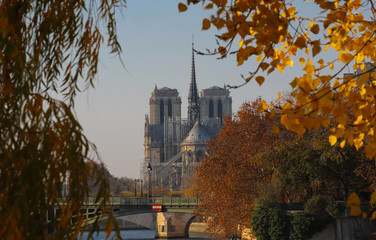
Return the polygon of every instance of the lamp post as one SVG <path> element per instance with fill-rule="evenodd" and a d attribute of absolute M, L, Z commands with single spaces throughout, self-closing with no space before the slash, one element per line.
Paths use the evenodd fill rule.
<path fill-rule="evenodd" d="M 143 197 L 143 180 L 141 178 L 140 182 L 141 180 L 141 197 Z"/>
<path fill-rule="evenodd" d="M 148 171 L 148 176 L 149 174 L 148 178 L 149 182 L 149 198 L 153 197 L 152 196 L 152 187 L 151 180 L 152 182 L 151 176 L 152 170 L 151 163 L 149 162 L 147 167 Z"/>
<path fill-rule="evenodd" d="M 134 196 L 137 197 L 137 190 L 136 188 L 137 184 L 136 186 L 137 180 L 138 179 L 134 179 Z"/>

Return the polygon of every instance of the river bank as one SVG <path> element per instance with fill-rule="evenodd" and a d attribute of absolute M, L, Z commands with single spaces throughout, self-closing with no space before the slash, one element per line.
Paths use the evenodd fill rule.
<path fill-rule="evenodd" d="M 122 230 L 126 231 L 131 230 L 151 230 L 145 227 L 128 221 L 120 217 L 121 218 L 117 218 L 118 223 L 119 225 L 119 229 Z M 206 223 L 198 222 L 192 222 L 189 228 L 189 232 L 191 232 L 197 234 L 205 234 L 205 231 L 207 227 L 207 225 Z M 101 225 L 100 223 L 100 230 L 103 231 L 105 230 L 105 223 L 104 221 Z"/>
<path fill-rule="evenodd" d="M 120 235 L 122 239 L 133 240 L 144 240 L 155 239 L 155 231 L 148 229 L 130 229 L 133 228 L 139 228 L 133 224 L 128 224 L 130 225 L 124 228 L 129 228 L 126 230 L 124 229 L 120 230 Z M 192 223 L 189 229 L 189 238 L 179 238 L 174 240 L 187 240 L 191 239 L 200 240 L 207 240 L 211 238 L 204 232 L 206 228 L 206 223 Z M 93 236 L 95 240 L 106 240 L 106 231 L 97 231 Z M 117 239 L 115 232 L 112 232 L 109 239 Z M 81 239 L 87 239 L 88 233 L 84 232 Z"/>

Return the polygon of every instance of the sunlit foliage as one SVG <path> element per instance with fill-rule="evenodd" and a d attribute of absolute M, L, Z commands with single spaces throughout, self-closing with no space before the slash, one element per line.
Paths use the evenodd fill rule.
<path fill-rule="evenodd" d="M 262 113 L 257 113 L 257 109 L 260 99 L 251 103 L 244 104 L 236 115 L 232 120 L 227 117 L 223 129 L 209 145 L 207 157 L 201 161 L 201 165 L 198 167 L 197 188 L 201 203 L 197 212 L 201 216 L 208 222 L 208 231 L 213 234 L 219 234 L 232 235 L 237 230 L 238 224 L 250 228 L 250 215 L 254 208 L 254 201 L 260 190 L 270 183 L 272 177 L 273 171 L 262 158 L 255 158 L 258 152 L 275 145 L 279 138 L 270 130 L 275 121 L 267 117 Z"/>
<path fill-rule="evenodd" d="M 115 13 L 117 8 L 125 6 L 125 0 L 88 0 L 53 1 L 39 0 L 2 0 L 0 4 L 0 185 L 0 239 L 76 239 L 83 226 L 84 217 L 80 210 L 82 203 L 89 195 L 91 187 L 97 186 L 97 204 L 102 205 L 102 212 L 112 213 L 103 205 L 108 193 L 108 185 L 102 164 L 94 164 L 99 158 L 94 145 L 86 138 L 74 112 L 74 100 L 77 93 L 92 86 L 97 72 L 98 57 L 101 44 L 105 40 L 112 53 L 119 55 L 121 50 L 116 33 Z M 65 196 L 64 205 L 61 205 L 59 218 L 52 220 L 46 218 L 47 212 L 51 212 L 61 198 Z M 113 219 L 109 219 L 108 230 L 112 228 Z M 65 183 L 68 191 L 62 191 Z"/>
<path fill-rule="evenodd" d="M 266 80 L 266 76 L 276 70 L 282 73 L 288 66 L 302 73 L 291 79 L 290 85 L 293 89 L 289 100 L 281 109 L 281 122 L 288 130 L 292 130 L 300 135 L 311 129 L 317 129 L 321 126 L 327 127 L 329 123 L 323 116 L 331 115 L 338 124 L 332 128 L 332 133 L 328 138 L 331 145 L 339 144 L 342 148 L 347 142 L 359 149 L 362 145 L 368 157 L 374 157 L 376 153 L 376 139 L 375 132 L 376 110 L 374 106 L 376 102 L 376 85 L 375 66 L 366 62 L 376 63 L 376 26 L 375 22 L 376 10 L 373 0 L 326 0 L 304 1 L 266 0 L 188 0 L 178 5 L 179 11 L 187 11 L 187 5 L 194 4 L 202 4 L 205 9 L 209 9 L 212 14 L 202 20 L 202 29 L 218 28 L 217 38 L 219 46 L 213 53 L 224 57 L 231 53 L 236 54 L 237 64 L 242 65 L 247 61 L 258 62 L 255 67 L 249 70 L 249 75 L 243 77 L 246 83 L 254 80 L 261 85 Z M 263 103 L 261 110 L 269 111 L 273 108 Z M 313 18 L 304 14 L 308 8 Z M 297 7 L 305 4 L 305 11 Z M 350 71 L 355 74 L 343 74 Z M 350 111 L 346 111 L 346 104 Z"/>
<path fill-rule="evenodd" d="M 250 229 L 252 225 L 251 219 L 255 206 L 260 200 L 277 205 L 283 202 L 304 202 L 315 196 L 322 196 L 326 199 L 344 201 L 352 191 L 362 192 L 362 198 L 367 198 L 372 189 L 374 179 L 369 169 L 376 169 L 376 164 L 374 160 L 370 161 L 353 146 L 347 144 L 342 148 L 338 146 L 333 147 L 326 141 L 331 130 L 321 128 L 317 131 L 310 131 L 300 136 L 280 127 L 280 134 L 273 133 L 272 125 L 278 125 L 278 112 L 272 119 L 269 115 L 258 111 L 261 99 L 243 105 L 233 119 L 226 119 L 223 129 L 209 145 L 207 156 L 201 161 L 195 186 L 201 203 L 197 211 L 198 215 L 203 217 L 207 221 L 209 226 L 207 230 L 214 235 L 228 236 L 239 230 Z"/>

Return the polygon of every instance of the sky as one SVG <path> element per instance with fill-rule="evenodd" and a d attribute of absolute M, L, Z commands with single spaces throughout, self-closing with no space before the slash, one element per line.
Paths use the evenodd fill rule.
<path fill-rule="evenodd" d="M 187 12 L 179 13 L 177 6 L 180 1 L 168 0 L 127 0 L 127 6 L 117 18 L 118 35 L 123 51 L 122 57 L 124 68 L 117 57 L 109 55 L 108 49 L 104 48 L 100 55 L 99 73 L 95 84 L 95 88 L 81 94 L 76 101 L 76 113 L 86 135 L 96 146 L 103 161 L 112 175 L 117 177 L 140 178 L 140 167 L 144 157 L 143 147 L 145 114 L 149 114 L 149 99 L 155 86 L 159 88 L 166 87 L 178 89 L 182 102 L 182 117 L 187 117 L 187 97 L 189 88 L 191 65 L 192 35 L 196 50 L 205 51 L 206 47 L 212 50 L 216 47 L 214 35 L 218 33 L 213 30 L 201 31 L 202 19 L 210 15 L 208 11 L 202 9 L 201 5 L 190 7 Z M 225 84 L 234 85 L 242 84 L 243 80 L 240 75 L 252 70 L 256 66 L 256 62 L 245 62 L 243 66 L 237 67 L 234 55 L 219 61 L 216 56 L 209 56 L 195 55 L 197 85 L 199 90 L 216 85 L 221 87 Z M 234 113 L 238 110 L 242 103 L 253 100 L 260 96 L 269 101 L 277 98 L 279 92 L 284 93 L 290 89 L 289 84 L 292 80 L 294 75 L 293 70 L 286 70 L 284 74 L 274 73 L 268 76 L 265 82 L 261 87 L 255 82 L 251 82 L 241 88 L 229 90 L 233 103 L 232 108 Z"/>

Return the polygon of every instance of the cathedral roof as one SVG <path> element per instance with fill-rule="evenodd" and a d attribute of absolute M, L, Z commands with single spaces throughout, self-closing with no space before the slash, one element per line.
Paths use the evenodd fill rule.
<path fill-rule="evenodd" d="M 168 91 L 173 91 L 177 89 L 172 89 L 167 87 L 163 87 L 163 88 L 157 90 Z"/>
<path fill-rule="evenodd" d="M 204 89 L 202 89 L 201 93 L 201 97 L 210 96 L 215 96 L 213 95 L 220 96 L 225 96 L 229 97 L 229 91 L 225 86 L 224 88 L 216 86 L 212 86 L 212 87 Z"/>
<path fill-rule="evenodd" d="M 195 124 L 193 127 L 190 131 L 187 136 L 183 141 L 182 143 L 204 143 L 204 144 L 210 139 L 210 135 L 206 132 L 204 126 L 202 126 L 197 120 Z"/>
<path fill-rule="evenodd" d="M 221 89 L 219 90 L 225 89 L 217 86 L 213 86 L 209 88 L 206 89 L 217 90 L 218 90 Z"/>

